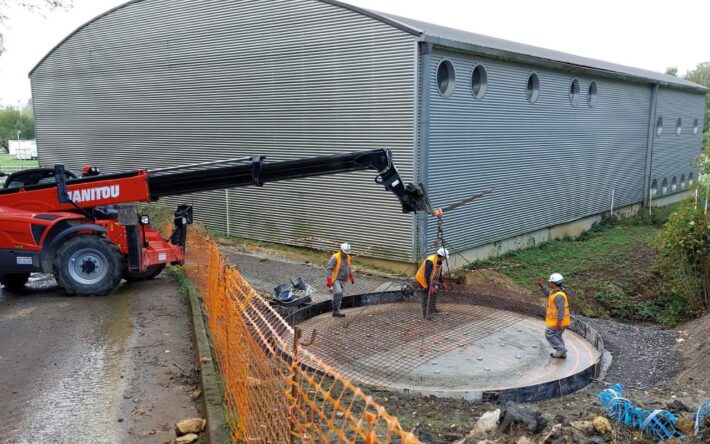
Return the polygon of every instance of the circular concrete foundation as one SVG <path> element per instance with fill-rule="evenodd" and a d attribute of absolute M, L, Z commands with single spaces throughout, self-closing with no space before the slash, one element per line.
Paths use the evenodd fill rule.
<path fill-rule="evenodd" d="M 299 325 L 306 333 L 315 328 L 318 332 L 318 339 L 309 349 L 338 371 L 359 383 L 378 385 L 391 389 L 478 400 L 501 400 L 530 401 L 548 398 L 575 391 L 588 383 L 594 375 L 601 356 L 598 343 L 593 344 L 576 332 L 568 330 L 563 335 L 569 354 L 565 360 L 550 357 L 551 349 L 544 338 L 545 320 L 516 312 L 467 303 L 439 302 L 440 311 L 430 320 L 423 320 L 421 304 L 413 301 L 378 304 L 345 309 L 346 318 L 333 318 L 329 311 L 302 321 Z M 576 321 L 572 328 L 589 337 L 589 327 Z"/>

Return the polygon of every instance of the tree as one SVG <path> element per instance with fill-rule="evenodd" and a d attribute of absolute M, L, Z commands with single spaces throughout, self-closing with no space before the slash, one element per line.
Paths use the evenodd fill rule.
<path fill-rule="evenodd" d="M 676 67 L 668 67 L 665 72 L 666 75 L 669 75 L 677 77 L 678 72 L 678 68 Z"/>
<path fill-rule="evenodd" d="M 58 8 L 70 8 L 73 4 L 73 0 L 0 0 L 0 54 L 2 54 L 4 47 L 3 31 L 9 18 L 6 14 L 7 9 L 12 5 L 18 6 L 26 9 L 33 13 L 44 14 Z"/>
<path fill-rule="evenodd" d="M 690 71 L 685 75 L 685 79 L 704 86 L 710 88 L 710 62 L 705 62 L 698 65 L 695 70 Z M 706 108 L 704 122 L 704 132 L 706 133 L 710 132 L 710 95 L 706 95 Z M 706 140 L 710 139 L 708 136 L 704 139 Z"/>
<path fill-rule="evenodd" d="M 7 108 L 0 111 L 0 148 L 7 152 L 8 144 L 8 140 L 13 140 L 17 139 L 18 131 L 20 131 L 20 138 L 24 140 L 35 138 L 35 132 L 32 112 L 31 108 L 26 108 L 22 110 L 13 108 Z"/>

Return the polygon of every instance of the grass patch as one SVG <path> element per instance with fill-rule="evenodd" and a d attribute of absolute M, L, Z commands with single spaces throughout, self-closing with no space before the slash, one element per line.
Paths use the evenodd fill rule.
<path fill-rule="evenodd" d="M 650 217 L 646 208 L 637 215 L 623 220 L 605 219 L 575 239 L 569 238 L 547 242 L 533 248 L 512 252 L 500 257 L 476 262 L 469 267 L 473 269 L 493 268 L 508 276 L 517 284 L 537 294 L 541 294 L 535 283 L 535 277 L 547 278 L 552 272 L 559 272 L 565 277 L 566 285 L 571 294 L 570 302 L 573 312 L 593 317 L 605 317 L 638 321 L 650 321 L 668 325 L 678 321 L 668 310 L 668 299 L 663 292 L 663 287 L 658 270 L 657 240 L 662 226 L 676 206 L 653 209 Z"/>
<path fill-rule="evenodd" d="M 16 159 L 14 155 L 12 155 L 5 153 L 0 153 L 0 171 L 2 171 L 3 167 L 20 168 L 36 168 L 38 165 L 38 161 L 34 160 L 20 160 Z"/>

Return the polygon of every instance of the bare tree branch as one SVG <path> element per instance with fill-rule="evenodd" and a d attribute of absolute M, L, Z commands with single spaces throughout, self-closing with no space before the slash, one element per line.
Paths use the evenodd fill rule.
<path fill-rule="evenodd" d="M 0 0 L 0 55 L 4 49 L 4 41 L 3 34 L 10 19 L 8 13 L 8 9 L 12 6 L 18 6 L 27 10 L 33 13 L 45 16 L 47 13 L 59 8 L 68 9 L 73 6 L 73 0 Z"/>

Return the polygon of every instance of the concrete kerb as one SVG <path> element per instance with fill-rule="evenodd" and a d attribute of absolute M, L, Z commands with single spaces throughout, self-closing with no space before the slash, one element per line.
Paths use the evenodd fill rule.
<path fill-rule="evenodd" d="M 188 294 L 192 320 L 193 332 L 196 346 L 198 363 L 200 370 L 200 381 L 202 388 L 202 397 L 205 415 L 207 422 L 205 432 L 205 443 L 218 444 L 230 442 L 225 420 L 224 403 L 222 394 L 219 388 L 219 374 L 212 357 L 210 341 L 203 319 L 202 304 L 197 290 L 189 280 L 183 283 Z"/>

